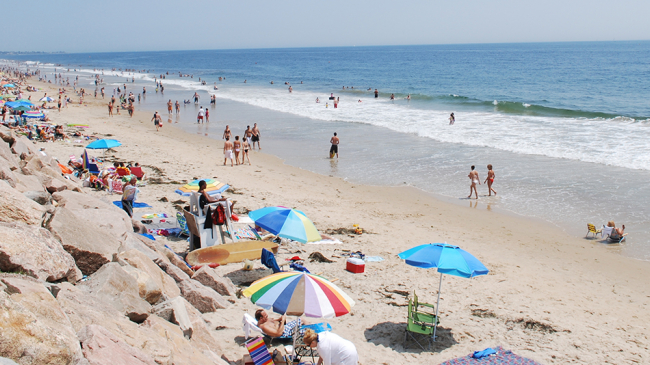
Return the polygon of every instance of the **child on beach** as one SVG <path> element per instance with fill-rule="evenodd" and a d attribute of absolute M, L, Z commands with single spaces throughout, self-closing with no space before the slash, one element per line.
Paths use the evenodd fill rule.
<path fill-rule="evenodd" d="M 487 166 L 488 170 L 487 177 L 484 182 L 485 184 L 487 181 L 487 185 L 489 189 L 489 193 L 488 196 L 492 196 L 491 195 L 493 191 L 495 196 L 497 193 L 492 187 L 493 181 L 494 183 L 495 174 L 493 170 L 492 164 L 488 164 Z"/>

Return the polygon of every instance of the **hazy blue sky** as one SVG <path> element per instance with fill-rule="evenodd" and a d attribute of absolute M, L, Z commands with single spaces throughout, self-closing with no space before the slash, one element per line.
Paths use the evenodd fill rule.
<path fill-rule="evenodd" d="M 59 1 L 23 0 L 12 4 L 11 16 L 4 19 L 16 19 L 6 25 L 1 49 L 9 51 L 61 51 L 72 52 L 291 47 L 474 43 L 623 40 L 650 40 L 650 0 L 548 0 L 544 1 L 516 0 L 405 0 L 401 1 L 331 0 L 327 1 L 297 0 L 264 1 L 258 0 L 191 0 L 185 1 L 163 0 L 73 0 Z M 21 9 L 27 9 L 25 20 L 21 19 Z"/>

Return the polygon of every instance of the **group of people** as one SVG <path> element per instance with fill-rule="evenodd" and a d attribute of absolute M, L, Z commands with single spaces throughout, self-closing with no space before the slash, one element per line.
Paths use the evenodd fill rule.
<path fill-rule="evenodd" d="M 257 126 L 257 122 L 252 129 L 248 125 L 244 133 L 241 141 L 239 135 L 235 136 L 234 141 L 230 141 L 232 133 L 228 125 L 226 125 L 222 138 L 225 139 L 223 148 L 224 158 L 224 167 L 227 163 L 229 158 L 232 166 L 241 164 L 245 164 L 246 160 L 251 165 L 249 154 L 249 151 L 255 148 L 255 142 L 261 151 L 260 140 L 260 132 Z"/>
<path fill-rule="evenodd" d="M 477 200 L 478 198 L 477 185 L 481 184 L 478 172 L 474 170 L 476 166 L 472 165 L 471 170 L 468 176 L 471 182 L 470 189 L 470 194 L 467 198 L 471 198 L 472 194 L 475 194 Z M 492 187 L 495 178 L 495 174 L 493 170 L 493 166 L 489 163 L 487 166 L 488 171 L 487 173 L 487 177 L 484 181 L 487 185 L 489 190 L 488 192 L 488 196 L 491 196 L 493 192 L 495 196 L 497 193 Z"/>

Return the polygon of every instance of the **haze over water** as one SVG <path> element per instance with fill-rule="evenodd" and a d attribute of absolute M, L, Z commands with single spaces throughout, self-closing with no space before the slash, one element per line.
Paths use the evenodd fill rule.
<path fill-rule="evenodd" d="M 107 94 L 126 81 L 127 73 L 109 72 L 112 68 L 148 69 L 147 74 L 135 74 L 136 83 L 127 85 L 127 91 L 149 91 L 140 106 L 165 112 L 165 101 L 189 99 L 196 89 L 201 93 L 201 105 L 208 106 L 210 92 L 218 96 L 217 109 L 211 109 L 211 126 L 195 126 L 196 106 L 184 106 L 178 120 L 183 128 L 219 138 L 226 122 L 239 135 L 247 124 L 260 124 L 263 150 L 280 156 L 292 165 L 362 183 L 396 185 L 411 185 L 477 209 L 495 208 L 549 221 L 575 235 L 584 235 L 588 221 L 599 226 L 611 219 L 627 226 L 629 241 L 620 248 L 625 255 L 650 260 L 650 211 L 646 208 L 650 202 L 650 128 L 650 42 L 601 42 L 583 43 L 509 44 L 241 50 L 215 51 L 72 54 L 20 56 L 15 59 L 67 65 L 80 73 L 80 86 L 92 91 L 92 69 L 103 68 Z M 488 162 L 495 166 L 497 197 L 480 196 L 478 205 L 465 199 L 469 192 L 468 166 L 475 164 L 483 181 Z M 334 130 L 341 136 L 341 157 L 337 163 L 327 159 L 328 141 Z M 164 95 L 154 93 L 154 76 L 167 72 Z M 338 109 L 324 107 L 331 92 L 342 99 Z M 456 125 L 447 125 L 450 112 L 456 113 Z M 52 65 L 38 65 L 43 71 L 53 72 Z M 283 82 L 290 82 L 294 90 L 290 95 Z M 487 186 L 479 186 L 479 195 L 487 194 Z M 368 88 L 381 91 L 377 100 Z M 178 78 L 179 71 L 194 78 Z M 208 81 L 204 87 L 198 83 L 198 78 Z M 392 92 L 397 100 L 388 100 Z M 212 90 L 216 81 L 219 91 Z"/>

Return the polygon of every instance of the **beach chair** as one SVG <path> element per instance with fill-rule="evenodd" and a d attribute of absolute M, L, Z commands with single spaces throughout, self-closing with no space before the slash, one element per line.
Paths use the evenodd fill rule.
<path fill-rule="evenodd" d="M 251 331 L 259 332 L 263 336 L 269 339 L 269 342 L 271 345 L 274 339 L 285 340 L 289 340 L 293 338 L 292 335 L 286 336 L 281 336 L 276 338 L 266 335 L 257 325 L 257 321 L 254 317 L 247 313 L 244 313 L 244 316 L 242 320 L 242 329 L 244 330 L 246 341 L 251 337 Z"/>
<path fill-rule="evenodd" d="M 602 229 L 597 230 L 595 226 L 593 224 L 589 223 L 587 224 L 588 230 L 588 232 L 586 236 L 587 238 L 589 234 L 593 234 L 593 237 L 596 238 L 596 236 L 602 232 Z"/>
<path fill-rule="evenodd" d="M 176 215 L 177 221 L 180 229 L 181 229 L 177 236 L 178 237 L 182 235 L 189 236 L 190 234 L 186 220 L 184 216 L 184 215 L 177 211 Z"/>
<path fill-rule="evenodd" d="M 130 168 L 131 174 L 132 174 L 136 176 L 138 180 L 142 180 L 144 177 L 144 173 L 141 168 L 140 166 L 133 166 Z"/>
<path fill-rule="evenodd" d="M 245 345 L 249 353 L 252 360 L 255 365 L 274 365 L 271 355 L 262 337 L 257 337 L 245 342 Z"/>
<path fill-rule="evenodd" d="M 292 345 L 293 349 L 292 354 L 294 359 L 298 360 L 303 357 L 311 357 L 314 364 L 316 364 L 315 358 L 320 357 L 316 349 L 311 347 L 304 343 L 304 332 L 308 329 L 312 329 L 314 332 L 319 333 L 326 331 L 331 331 L 332 329 L 331 325 L 327 323 L 317 323 L 319 324 L 299 325 L 294 327 L 292 333 Z"/>
<path fill-rule="evenodd" d="M 625 241 L 627 234 L 619 235 L 615 229 L 612 229 L 608 236 L 607 237 L 608 242 L 611 243 L 620 243 L 624 241 Z"/>
<path fill-rule="evenodd" d="M 415 336 L 426 336 L 427 341 L 430 349 L 434 341 L 434 333 L 435 327 L 439 321 L 434 314 L 427 311 L 426 310 L 418 311 L 418 307 L 421 306 L 433 310 L 434 306 L 426 303 L 418 303 L 417 298 L 414 291 L 414 299 L 409 299 L 407 325 L 405 330 L 404 347 L 406 347 L 406 342 L 409 337 L 417 343 L 420 348 L 425 349 Z"/>

